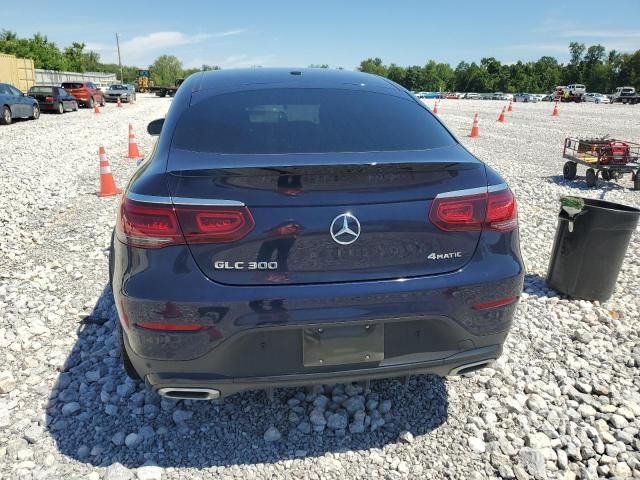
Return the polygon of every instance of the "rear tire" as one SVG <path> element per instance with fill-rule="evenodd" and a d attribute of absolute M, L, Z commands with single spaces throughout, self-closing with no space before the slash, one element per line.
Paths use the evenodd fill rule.
<path fill-rule="evenodd" d="M 90 97 L 90 98 L 86 104 L 87 108 L 92 109 L 94 108 L 94 104 L 95 104 L 93 97 Z"/>
<path fill-rule="evenodd" d="M 597 176 L 595 170 L 591 168 L 588 168 L 586 172 L 586 180 L 587 186 L 591 187 L 595 187 L 597 182 Z"/>
<path fill-rule="evenodd" d="M 59 102 L 58 106 L 56 111 L 57 111 L 58 114 L 63 114 L 65 111 L 63 102 Z"/>
<path fill-rule="evenodd" d="M 602 179 L 606 181 L 610 181 L 613 177 L 610 171 L 605 169 L 601 171 L 601 173 Z"/>
<path fill-rule="evenodd" d="M 79 106 L 77 101 L 73 103 L 72 110 L 73 112 L 77 112 L 79 110 Z"/>
<path fill-rule="evenodd" d="M 568 161 L 564 164 L 563 171 L 563 175 L 566 180 L 571 180 L 575 179 L 577 171 L 577 164 L 574 162 Z"/>
<path fill-rule="evenodd" d="M 12 123 L 12 120 L 11 111 L 8 106 L 3 106 L 2 110 L 2 114 L 0 116 L 0 124 L 4 125 L 8 125 Z"/>

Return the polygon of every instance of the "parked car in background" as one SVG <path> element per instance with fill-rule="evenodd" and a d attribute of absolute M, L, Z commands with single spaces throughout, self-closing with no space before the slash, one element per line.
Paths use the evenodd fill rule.
<path fill-rule="evenodd" d="M 492 95 L 492 99 L 495 100 L 508 100 L 510 99 L 508 95 L 502 92 L 494 92 Z"/>
<path fill-rule="evenodd" d="M 119 97 L 122 102 L 131 102 L 136 100 L 136 94 L 135 89 L 133 86 L 126 84 L 113 84 L 105 93 L 105 97 L 106 101 L 111 102 L 116 102 Z"/>
<path fill-rule="evenodd" d="M 149 123 L 148 133 L 159 136 L 155 149 L 123 193 L 110 249 L 109 274 L 119 318 L 117 329 L 125 371 L 163 396 L 178 399 L 213 399 L 252 389 L 341 382 L 424 373 L 460 375 L 488 366 L 501 355 L 523 287 L 524 267 L 520 254 L 516 201 L 504 179 L 464 148 L 428 109 L 394 83 L 367 73 L 309 68 L 300 70 L 256 68 L 197 73 L 188 77 L 177 93 L 167 116 Z"/>
<path fill-rule="evenodd" d="M 518 93 L 514 95 L 513 96 L 513 101 L 516 102 L 532 103 L 536 103 L 540 101 L 539 97 L 533 94 L 525 93 Z"/>
<path fill-rule="evenodd" d="M 622 87 L 617 87 L 615 93 L 611 97 L 611 103 L 617 103 L 617 102 L 625 104 L 629 103 L 634 104 L 640 103 L 640 97 L 638 96 L 634 87 L 626 86 Z"/>
<path fill-rule="evenodd" d="M 105 105 L 104 93 L 91 82 L 65 82 L 60 86 L 76 98 L 80 105 L 89 108 L 94 108 L 95 103 L 99 103 L 101 107 Z"/>
<path fill-rule="evenodd" d="M 462 94 L 458 92 L 449 92 L 445 94 L 444 98 L 447 99 L 458 99 L 462 98 Z"/>
<path fill-rule="evenodd" d="M 550 102 L 554 100 L 555 98 L 555 93 L 551 94 L 546 94 L 542 96 L 541 101 L 546 101 Z"/>
<path fill-rule="evenodd" d="M 78 102 L 75 97 L 74 97 L 61 87 L 51 86 L 34 86 L 29 89 L 28 94 L 37 100 L 41 111 L 51 111 L 62 114 L 66 111 L 78 111 Z"/>
<path fill-rule="evenodd" d="M 607 104 L 611 103 L 609 97 L 603 94 L 590 92 L 591 93 L 586 93 L 584 96 L 584 101 L 586 102 Z"/>
<path fill-rule="evenodd" d="M 11 84 L 4 83 L 0 83 L 0 125 L 7 125 L 12 123 L 13 119 L 21 118 L 38 119 L 40 115 L 40 108 L 36 99 L 23 93 Z"/>
<path fill-rule="evenodd" d="M 478 93 L 468 92 L 467 94 L 466 92 L 463 98 L 466 99 L 482 99 L 482 95 Z"/>
<path fill-rule="evenodd" d="M 438 92 L 430 92 L 422 91 L 424 92 L 420 92 L 416 93 L 416 97 L 422 99 L 435 99 L 440 97 L 440 93 Z"/>

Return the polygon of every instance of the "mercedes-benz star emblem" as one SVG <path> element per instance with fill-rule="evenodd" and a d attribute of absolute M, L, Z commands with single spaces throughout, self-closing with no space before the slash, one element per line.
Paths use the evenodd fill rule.
<path fill-rule="evenodd" d="M 330 232 L 334 241 L 342 245 L 349 245 L 356 241 L 360 235 L 361 229 L 360 223 L 356 217 L 350 213 L 344 213 L 334 218 L 330 227 Z"/>

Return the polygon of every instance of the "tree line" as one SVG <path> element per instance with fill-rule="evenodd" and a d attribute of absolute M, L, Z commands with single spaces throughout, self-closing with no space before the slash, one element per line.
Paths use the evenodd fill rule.
<path fill-rule="evenodd" d="M 614 50 L 608 51 L 600 44 L 587 47 L 583 43 L 573 42 L 569 44 L 570 60 L 565 64 L 550 56 L 544 56 L 535 61 L 503 64 L 494 57 L 482 58 L 479 63 L 461 61 L 454 70 L 448 63 L 439 63 L 430 59 L 423 67 L 418 65 L 403 67 L 392 63 L 386 66 L 380 58 L 371 58 L 361 61 L 359 71 L 376 74 L 390 79 L 413 91 L 507 92 L 525 92 L 540 93 L 553 91 L 556 86 L 577 83 L 585 84 L 588 91 L 610 93 L 618 86 L 633 86 L 640 90 L 640 50 L 630 53 L 621 53 Z"/>
<path fill-rule="evenodd" d="M 493 57 L 482 58 L 479 63 L 462 61 L 454 69 L 451 65 L 430 60 L 424 65 L 400 66 L 393 63 L 386 66 L 381 58 L 371 58 L 361 61 L 358 70 L 384 76 L 413 91 L 514 92 L 550 92 L 558 85 L 581 83 L 587 85 L 588 91 L 610 93 L 618 86 L 633 86 L 640 90 L 640 50 L 630 53 L 623 53 L 612 50 L 608 52 L 603 45 L 592 45 L 588 47 L 584 43 L 572 42 L 569 46 L 570 59 L 565 65 L 549 55 L 534 61 L 505 64 Z M 123 78 L 120 78 L 120 67 L 113 63 L 101 63 L 99 53 L 86 50 L 86 44 L 76 41 L 62 50 L 44 35 L 37 33 L 30 38 L 19 38 L 15 32 L 1 30 L 0 35 L 0 52 L 33 59 L 36 68 L 61 71 L 114 73 L 123 83 L 134 83 L 138 75 L 138 66 L 123 66 Z M 220 69 L 216 66 L 206 65 L 196 68 L 185 69 L 180 59 L 173 55 L 161 55 L 149 67 L 152 81 L 157 85 L 172 85 L 176 78 L 184 78 L 198 71 Z M 328 64 L 315 64 L 309 66 L 319 68 L 328 68 Z"/>
<path fill-rule="evenodd" d="M 0 53 L 12 54 L 19 58 L 33 58 L 35 68 L 58 71 L 87 72 L 99 72 L 116 74 L 117 78 L 124 83 L 135 83 L 138 76 L 138 66 L 122 66 L 122 79 L 119 65 L 114 63 L 101 63 L 99 54 L 93 51 L 86 51 L 86 44 L 79 42 L 74 42 L 68 47 L 61 49 L 44 35 L 37 33 L 30 38 L 19 38 L 15 32 L 4 30 L 0 32 Z M 173 55 L 160 55 L 150 67 L 151 80 L 157 85 L 173 85 L 176 78 L 185 78 L 196 71 L 219 69 L 217 66 L 203 65 L 199 68 L 184 69 L 181 61 Z"/>

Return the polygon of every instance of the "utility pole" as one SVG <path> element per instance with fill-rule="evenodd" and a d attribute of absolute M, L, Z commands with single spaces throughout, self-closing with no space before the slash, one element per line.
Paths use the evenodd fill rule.
<path fill-rule="evenodd" d="M 116 38 L 118 55 L 118 60 L 121 77 L 121 83 L 124 83 L 123 72 L 122 64 L 121 59 L 120 48 L 119 41 L 119 37 L 118 33 L 115 34 Z"/>

